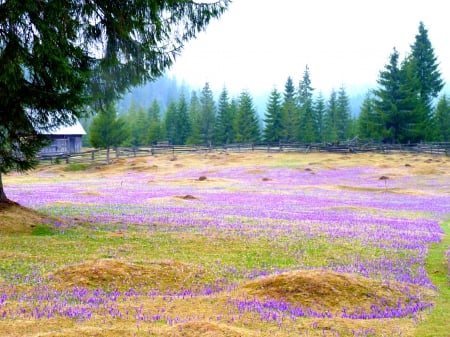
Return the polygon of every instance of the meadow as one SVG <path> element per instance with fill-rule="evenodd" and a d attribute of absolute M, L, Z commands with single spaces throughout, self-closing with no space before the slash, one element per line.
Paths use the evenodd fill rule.
<path fill-rule="evenodd" d="M 26 174 L 10 174 L 3 178 L 8 197 L 20 204 L 0 207 L 0 336 L 101 336 L 160 336 L 167 337 L 190 336 L 248 337 L 259 336 L 322 336 L 450 337 L 449 247 L 450 199 L 450 157 L 409 154 L 383 155 L 379 154 L 273 153 L 205 153 L 116 159 L 112 165 L 63 164 L 40 167 Z"/>

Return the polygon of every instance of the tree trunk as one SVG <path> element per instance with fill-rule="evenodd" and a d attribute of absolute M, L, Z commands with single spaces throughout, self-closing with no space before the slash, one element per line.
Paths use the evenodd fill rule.
<path fill-rule="evenodd" d="M 4 191 L 2 179 L 2 175 L 0 171 L 0 203 L 7 202 L 10 200 L 6 197 L 6 195 Z"/>

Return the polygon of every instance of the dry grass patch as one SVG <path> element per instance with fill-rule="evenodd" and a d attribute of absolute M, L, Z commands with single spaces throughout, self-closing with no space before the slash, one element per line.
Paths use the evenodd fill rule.
<path fill-rule="evenodd" d="M 50 276 L 56 287 L 65 289 L 76 287 L 111 289 L 117 288 L 121 289 L 138 288 L 157 289 L 161 291 L 177 291 L 185 289 L 193 289 L 200 287 L 205 273 L 202 267 L 177 261 L 169 261 L 155 262 L 143 265 L 134 263 L 131 263 L 116 259 L 99 259 L 68 266 L 58 270 Z"/>
<path fill-rule="evenodd" d="M 42 224 L 48 223 L 55 219 L 46 215 L 25 207 L 13 202 L 8 202 L 6 203 L 0 203 L 0 234 L 4 235 L 15 234 L 31 234 L 35 226 Z"/>
<path fill-rule="evenodd" d="M 176 325 L 166 332 L 161 335 L 167 337 L 234 337 L 253 336 L 255 335 L 245 330 L 232 327 L 227 325 L 203 321 L 198 321 L 194 322 L 190 322 Z"/>
<path fill-rule="evenodd" d="M 295 271 L 256 279 L 244 285 L 241 289 L 245 295 L 263 300 L 270 299 L 285 301 L 295 306 L 339 314 L 345 306 L 347 312 L 362 311 L 369 312 L 371 305 L 375 304 L 385 307 L 395 307 L 400 299 L 403 303 L 408 302 L 408 295 L 404 292 L 405 286 L 395 282 L 386 283 L 357 275 L 323 270 L 313 270 L 309 271 Z M 420 290 L 416 287 L 416 291 Z"/>

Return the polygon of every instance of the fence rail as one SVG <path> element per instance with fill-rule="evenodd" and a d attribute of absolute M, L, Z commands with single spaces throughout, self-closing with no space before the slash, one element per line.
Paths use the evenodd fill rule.
<path fill-rule="evenodd" d="M 110 156 L 113 158 L 146 156 L 162 154 L 171 154 L 173 155 L 185 153 L 231 152 L 297 152 L 301 153 L 314 152 L 345 153 L 361 153 L 368 152 L 389 154 L 390 153 L 419 153 L 450 156 L 450 143 L 430 143 L 408 144 L 390 144 L 368 143 L 357 143 L 349 142 L 347 143 L 334 144 L 324 143 L 242 143 L 206 146 L 168 145 L 158 145 L 143 147 L 120 147 L 110 151 Z M 58 153 L 49 153 L 41 154 L 38 158 L 41 162 L 90 163 L 105 163 L 107 159 L 107 151 L 103 149 L 95 149 L 77 153 L 70 154 Z"/>

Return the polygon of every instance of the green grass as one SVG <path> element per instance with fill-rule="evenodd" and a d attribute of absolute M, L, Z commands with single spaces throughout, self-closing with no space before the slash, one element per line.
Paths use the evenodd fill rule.
<path fill-rule="evenodd" d="M 450 287 L 449 283 L 447 258 L 445 256 L 446 252 L 450 246 L 450 220 L 441 225 L 445 233 L 441 242 L 430 247 L 429 253 L 427 259 L 427 271 L 433 283 L 438 289 L 438 296 L 436 297 L 435 306 L 425 321 L 420 324 L 415 335 L 417 337 L 450 337 L 449 325 L 450 319 Z"/>

